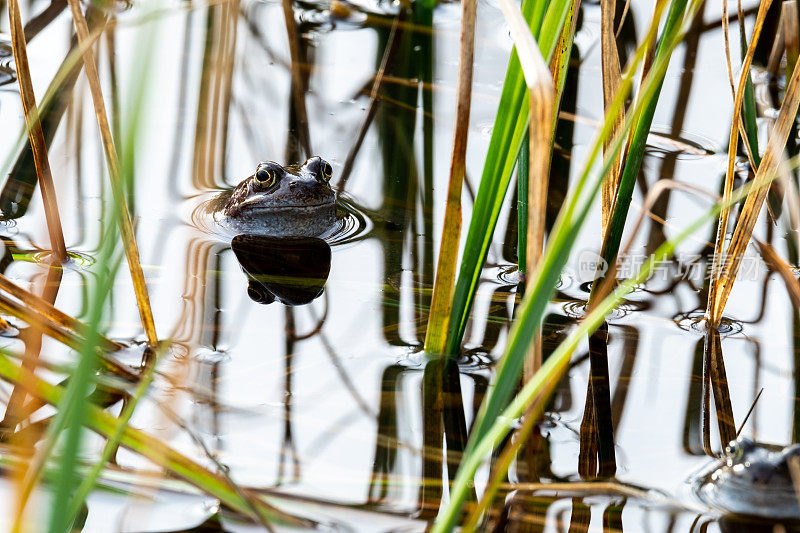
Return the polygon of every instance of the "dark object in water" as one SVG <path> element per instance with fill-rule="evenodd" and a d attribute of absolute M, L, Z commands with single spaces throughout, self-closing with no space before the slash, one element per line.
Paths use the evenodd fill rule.
<path fill-rule="evenodd" d="M 723 457 L 707 466 L 690 480 L 693 492 L 703 503 L 727 515 L 742 515 L 775 522 L 792 521 L 800 522 L 800 509 L 791 474 L 791 468 L 800 468 L 800 443 L 782 448 L 778 446 L 758 443 L 741 436 L 727 446 Z"/>
<path fill-rule="evenodd" d="M 231 246 L 248 280 L 247 294 L 252 300 L 262 304 L 268 304 L 277 300 L 288 306 L 305 305 L 321 295 L 329 275 L 331 262 L 331 248 L 324 240 L 313 238 L 281 238 L 250 234 L 240 234 L 232 239 Z"/>

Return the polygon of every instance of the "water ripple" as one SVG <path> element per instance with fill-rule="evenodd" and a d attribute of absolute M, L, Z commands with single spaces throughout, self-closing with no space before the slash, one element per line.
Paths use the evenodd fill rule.
<path fill-rule="evenodd" d="M 16 79 L 16 74 L 13 65 L 13 52 L 10 41 L 4 36 L 0 35 L 0 86 L 14 82 Z"/>
<path fill-rule="evenodd" d="M 705 334 L 708 328 L 706 323 L 704 310 L 697 309 L 686 313 L 681 313 L 672 318 L 677 326 L 683 330 Z M 723 316 L 718 327 L 719 335 L 724 336 L 737 335 L 743 331 L 743 324 L 736 320 Z"/>

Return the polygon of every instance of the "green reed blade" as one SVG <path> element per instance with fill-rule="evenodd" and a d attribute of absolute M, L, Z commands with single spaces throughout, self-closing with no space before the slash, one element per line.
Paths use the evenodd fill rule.
<path fill-rule="evenodd" d="M 101 453 L 100 457 L 84 476 L 80 484 L 71 499 L 63 523 L 70 524 L 74 521 L 83 505 L 86 498 L 96 485 L 105 466 L 118 446 L 126 427 L 127 427 L 139 401 L 146 393 L 155 375 L 155 370 L 161 357 L 166 350 L 168 344 L 163 343 L 157 350 L 131 396 L 127 404 L 116 421 L 116 426 L 113 432 L 109 437 Z"/>
<path fill-rule="evenodd" d="M 54 495 L 51 505 L 51 516 L 49 530 L 53 533 L 58 533 L 69 530 L 71 523 L 66 521 L 66 510 L 77 481 L 76 473 L 79 459 L 83 428 L 88 412 L 88 403 L 86 399 L 94 382 L 94 376 L 98 364 L 96 349 L 100 339 L 99 331 L 106 299 L 112 285 L 115 272 L 96 277 L 89 295 L 90 308 L 87 334 L 85 342 L 80 352 L 78 364 L 71 375 L 62 406 L 53 423 L 54 427 L 61 428 L 65 426 L 63 447 L 61 450 L 56 478 Z M 97 265 L 102 272 L 108 266 L 117 243 L 116 239 L 108 239 L 104 241 Z M 59 435 L 55 434 L 52 438 L 57 441 Z"/>
<path fill-rule="evenodd" d="M 111 292 L 111 288 L 120 262 L 114 258 L 119 240 L 114 230 L 115 223 L 124 207 L 116 197 L 102 223 L 101 233 L 105 235 L 97 265 L 98 271 L 104 273 L 95 277 L 88 296 L 89 306 L 88 332 L 81 350 L 78 365 L 72 373 L 67 393 L 66 405 L 61 408 L 56 416 L 56 421 L 67 420 L 64 443 L 59 460 L 60 464 L 55 484 L 55 494 L 51 504 L 50 532 L 67 531 L 83 502 L 83 497 L 75 497 L 88 492 L 94 484 L 92 473 L 96 477 L 107 459 L 106 455 L 113 447 L 107 446 L 101 459 L 88 478 L 84 479 L 76 495 L 77 480 L 76 475 L 79 459 L 81 438 L 88 413 L 88 403 L 85 399 L 94 381 L 94 375 L 98 364 L 97 355 L 103 309 Z M 139 83 L 133 89 L 131 112 L 125 131 L 119 177 L 125 190 L 134 183 L 133 157 L 135 140 L 139 131 L 141 108 L 145 99 L 147 84 Z M 154 40 L 152 33 L 143 40 L 146 44 L 138 55 L 131 79 L 144 81 L 148 63 L 154 49 Z M 122 430 L 130 417 L 136 404 L 134 400 L 119 421 L 113 435 Z M 144 375 L 138 387 L 145 387 L 148 380 Z M 115 444 L 112 437 L 108 445 Z M 77 499 L 77 508 L 72 505 Z M 62 424 L 54 424 L 58 428 Z"/>
<path fill-rule="evenodd" d="M 748 76 L 746 81 L 743 104 L 743 122 L 749 148 L 756 167 L 760 166 L 761 158 L 759 152 L 758 135 L 756 119 L 756 107 L 752 77 Z M 740 17 L 739 29 L 740 35 L 740 54 L 743 61 L 747 54 L 748 45 L 744 20 Z M 752 169 L 755 172 L 757 168 Z"/>
<path fill-rule="evenodd" d="M 474 205 L 462 260 L 454 291 L 445 352 L 451 356 L 458 352 L 474 297 L 482 267 L 484 263 L 523 137 L 528 127 L 529 108 L 527 91 L 516 51 L 512 51 L 479 188 Z M 569 0 L 553 0 L 548 6 L 542 22 L 538 43 L 543 56 L 549 61 L 555 48 L 557 39 L 573 2 Z M 542 12 L 541 0 L 524 0 L 521 9 L 524 17 L 530 23 L 538 13 Z"/>
<path fill-rule="evenodd" d="M 147 391 L 154 376 L 156 366 L 167 345 L 159 345 L 149 365 L 139 380 L 135 390 L 116 422 L 116 426 L 106 443 L 100 457 L 84 476 L 79 486 L 70 492 L 65 510 L 60 510 L 63 514 L 62 523 L 69 524 L 77 517 L 86 497 L 94 487 L 105 465 L 118 445 L 139 401 Z M 124 189 L 129 190 L 134 187 L 134 173 L 135 141 L 140 130 L 141 110 L 146 102 L 147 86 L 144 82 L 134 88 L 131 100 L 131 109 L 124 134 L 117 137 L 121 141 L 120 170 Z M 142 31 L 142 41 L 146 43 L 136 58 L 131 79 L 145 80 L 149 62 L 155 49 L 155 38 L 152 25 L 148 31 Z M 112 266 L 112 273 L 117 271 L 123 258 L 121 253 L 114 259 L 113 254 L 106 259 Z M 112 212 L 106 224 L 106 231 L 113 231 L 114 221 L 118 213 Z M 88 301 L 95 303 L 96 295 Z M 107 237 L 106 241 L 114 240 Z"/>
<path fill-rule="evenodd" d="M 559 382 L 568 365 L 573 352 L 583 340 L 600 326 L 607 314 L 623 301 L 624 297 L 651 275 L 657 265 L 670 258 L 678 245 L 717 217 L 723 205 L 720 201 L 690 224 L 675 237 L 662 244 L 648 259 L 634 276 L 621 284 L 582 320 L 581 324 L 564 340 L 503 412 L 494 418 L 486 433 L 472 448 L 462 461 L 451 492 L 449 505 L 440 513 L 430 533 L 441 533 L 452 529 L 466 494 L 478 469 L 486 457 L 511 429 L 515 420 L 525 412 L 534 401 L 541 409 Z M 511 330 L 505 357 L 512 357 L 515 353 L 520 357 L 524 357 L 538 323 L 529 313 L 521 313 Z M 733 204 L 745 196 L 750 186 L 746 184 L 727 204 Z M 536 296 L 528 295 L 524 300 L 521 307 L 526 309 L 532 306 Z"/>
<path fill-rule="evenodd" d="M 517 257 L 518 271 L 524 274 L 527 270 L 526 252 L 527 248 L 528 218 L 528 207 L 529 181 L 527 178 L 529 174 L 529 161 L 530 157 L 529 140 L 529 131 L 524 136 L 518 157 L 517 166 L 517 231 L 518 235 L 517 242 Z"/>
<path fill-rule="evenodd" d="M 544 255 L 517 313 L 506 353 L 498 363 L 493 386 L 483 402 L 462 461 L 462 467 L 470 463 L 479 451 L 476 447 L 487 434 L 516 390 L 526 351 L 539 328 L 545 308 L 554 291 L 561 272 L 568 259 L 571 249 L 599 191 L 603 180 L 610 170 L 632 124 L 633 119 L 656 97 L 669 62 L 669 54 L 657 55 L 642 88 L 633 113 L 629 113 L 620 132 L 606 151 L 603 168 L 592 184 L 588 185 L 590 171 L 604 144 L 610 135 L 625 99 L 631 88 L 633 77 L 644 56 L 646 46 L 640 46 L 624 75 L 619 91 L 610 107 L 577 182 L 564 205 L 550 235 Z M 450 494 L 451 505 L 440 513 L 433 531 L 438 532 L 450 531 L 454 526 L 472 476 L 470 473 L 463 485 L 457 485 Z M 644 44 L 650 42 L 657 29 L 665 3 L 655 10 Z M 670 52 L 684 36 L 686 27 L 681 32 L 674 34 L 666 42 Z M 695 13 L 701 0 L 693 0 L 691 14 Z"/>
<path fill-rule="evenodd" d="M 665 73 L 665 71 L 660 74 L 655 95 L 637 115 L 636 121 L 618 186 L 616 199 L 603 242 L 600 254 L 603 260 L 599 264 L 612 265 L 616 259 L 626 222 L 636 180 L 640 170 L 648 137 L 653 119 Z M 664 57 L 668 60 L 671 55 L 675 36 L 679 31 L 679 26 L 685 15 L 687 0 L 672 0 L 670 7 L 655 54 L 656 59 Z M 597 295 L 597 289 L 605 275 L 599 272 L 592 287 L 589 302 L 593 302 Z"/>

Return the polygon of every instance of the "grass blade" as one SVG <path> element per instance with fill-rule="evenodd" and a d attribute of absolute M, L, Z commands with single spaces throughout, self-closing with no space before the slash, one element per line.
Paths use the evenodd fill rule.
<path fill-rule="evenodd" d="M 167 350 L 168 344 L 162 343 L 153 355 L 123 410 L 116 421 L 116 425 L 109 437 L 101 453 L 100 457 L 86 474 L 74 494 L 67 508 L 64 523 L 71 524 L 77 515 L 87 497 L 96 484 L 106 464 L 118 446 L 126 427 L 127 427 L 139 401 L 147 391 L 154 378 L 156 368 L 162 356 Z"/>
<path fill-rule="evenodd" d="M 503 201 L 522 141 L 528 128 L 529 111 L 528 96 L 516 49 L 511 55 L 489 147 L 467 235 L 465 248 L 454 292 L 445 352 L 450 355 L 457 354 L 465 330 L 482 266 L 485 260 Z M 538 46 L 542 54 L 547 60 L 551 58 L 573 2 L 565 0 L 553 0 L 549 5 L 543 20 Z M 527 0 L 522 3 L 522 14 L 530 22 L 541 7 L 537 5 L 541 0 Z"/>
<path fill-rule="evenodd" d="M 598 134 L 577 182 L 560 212 L 550 236 L 543 259 L 534 276 L 534 284 L 531 290 L 527 290 L 522 305 L 518 308 L 515 323 L 525 325 L 512 327 L 513 345 L 509 340 L 509 348 L 498 363 L 492 388 L 484 400 L 475 423 L 461 465 L 462 469 L 478 452 L 478 446 L 515 391 L 525 354 L 534 336 L 538 331 L 541 318 L 580 229 L 585 221 L 604 178 L 610 170 L 611 162 L 625 140 L 621 135 L 617 136 L 597 178 L 589 186 L 589 175 L 606 137 L 610 135 L 615 115 L 621 108 L 631 88 L 634 75 L 644 57 L 647 47 L 640 46 L 626 71 L 623 82 L 603 125 Z M 462 479 L 451 490 L 451 505 L 440 512 L 432 531 L 438 532 L 450 531 L 455 526 L 461 503 L 468 493 L 469 480 Z M 636 113 L 654 96 L 659 85 L 659 77 L 666 70 L 668 62 L 663 55 L 654 62 L 652 75 L 647 77 L 642 88 L 642 95 L 637 104 Z M 647 33 L 646 42 L 655 34 L 663 9 L 662 5 L 657 7 Z M 673 48 L 684 34 L 685 29 L 668 45 Z M 633 120 L 628 116 L 622 133 L 626 133 Z M 696 9 L 698 3 L 694 2 L 691 8 Z"/>

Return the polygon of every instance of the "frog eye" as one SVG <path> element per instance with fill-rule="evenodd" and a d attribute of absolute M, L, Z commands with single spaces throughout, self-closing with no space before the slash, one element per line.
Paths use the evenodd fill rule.
<path fill-rule="evenodd" d="M 725 450 L 725 454 L 731 464 L 741 460 L 745 454 L 753 450 L 756 446 L 753 441 L 745 437 L 739 437 L 739 438 L 729 443 Z"/>
<path fill-rule="evenodd" d="M 321 167 L 321 172 L 324 179 L 327 183 L 331 179 L 333 170 L 331 166 L 328 162 L 324 161 Z"/>
<path fill-rule="evenodd" d="M 274 170 L 270 168 L 259 168 L 256 172 L 255 179 L 259 185 L 266 188 L 274 185 L 276 181 L 276 174 Z"/>

